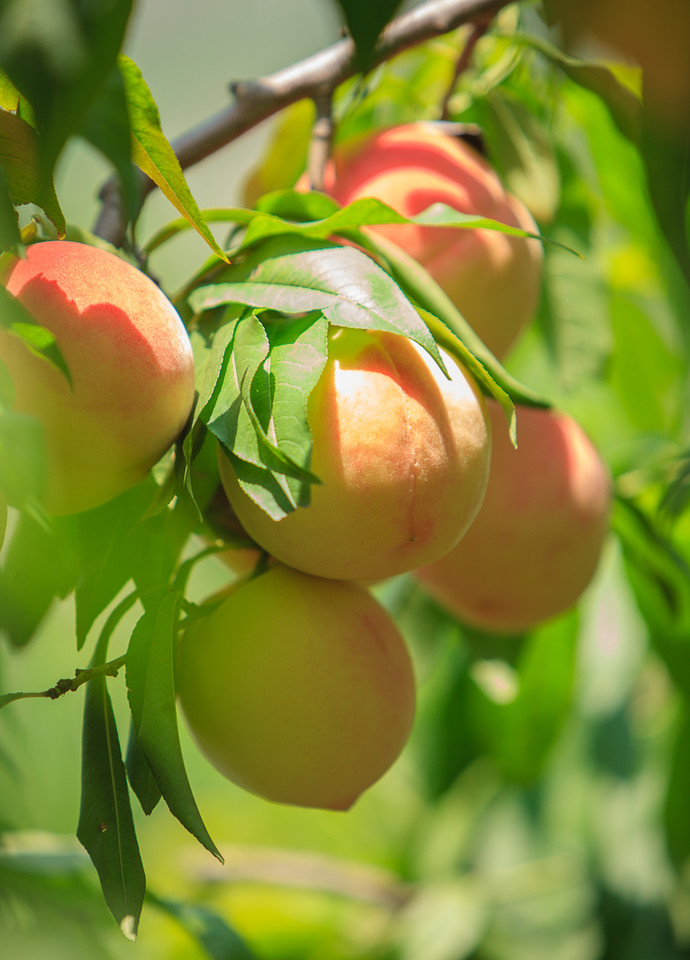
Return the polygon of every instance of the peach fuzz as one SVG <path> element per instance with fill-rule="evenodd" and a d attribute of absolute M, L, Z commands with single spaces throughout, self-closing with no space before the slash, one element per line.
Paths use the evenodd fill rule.
<path fill-rule="evenodd" d="M 447 553 L 469 526 L 481 503 L 487 481 L 490 458 L 490 436 L 482 400 L 472 379 L 448 353 L 443 356 L 452 379 L 448 380 L 435 362 L 417 343 L 397 334 L 332 327 L 329 339 L 329 357 L 323 373 L 309 398 L 307 414 L 313 441 L 311 469 L 323 483 L 311 487 L 311 503 L 275 522 L 241 488 L 231 462 L 219 450 L 219 470 L 224 489 L 242 526 L 256 542 L 279 561 L 314 575 L 345 580 L 374 581 L 416 568 Z"/>
<path fill-rule="evenodd" d="M 406 742 L 413 722 L 415 698 L 413 669 L 405 644 L 391 617 L 364 588 L 348 583 L 321 579 L 278 565 L 266 573 L 233 587 L 218 608 L 192 623 L 180 640 L 177 676 L 180 705 L 191 732 L 202 753 L 228 780 L 273 802 L 344 811 L 391 766 Z"/>
<path fill-rule="evenodd" d="M 461 212 L 483 216 L 533 232 L 539 232 L 533 218 L 522 202 L 508 192 L 486 160 L 463 140 L 449 135 L 432 123 L 419 122 L 383 130 L 357 144 L 338 148 L 326 173 L 325 190 L 344 206 L 365 196 L 382 200 L 406 217 L 417 214 L 435 203 L 444 203 Z M 535 314 L 540 294 L 543 253 L 542 244 L 536 239 L 509 236 L 493 230 L 426 227 L 409 224 L 392 224 L 367 228 L 395 242 L 427 269 L 493 353 L 502 359 Z"/>
<path fill-rule="evenodd" d="M 145 478 L 151 467 L 164 454 L 181 431 L 191 411 L 194 394 L 194 373 L 191 346 L 181 319 L 160 289 L 143 273 L 115 255 L 101 249 L 70 241 L 48 241 L 28 247 L 26 259 L 14 260 L 4 279 L 7 288 L 38 322 L 53 333 L 72 377 L 72 387 L 62 374 L 28 350 L 19 338 L 0 329 L 0 354 L 15 384 L 15 410 L 34 416 L 43 427 L 47 458 L 45 508 L 53 514 L 75 513 L 102 504 Z"/>
<path fill-rule="evenodd" d="M 565 413 L 520 406 L 517 411 L 518 450 L 509 441 L 503 411 L 491 400 L 487 405 L 493 429 L 493 445 L 491 471 L 484 503 L 467 535 L 446 557 L 416 573 L 432 597 L 468 624 L 500 633 L 522 632 L 574 606 L 595 573 L 607 532 L 612 491 L 609 471 L 594 446 L 576 421 Z"/>

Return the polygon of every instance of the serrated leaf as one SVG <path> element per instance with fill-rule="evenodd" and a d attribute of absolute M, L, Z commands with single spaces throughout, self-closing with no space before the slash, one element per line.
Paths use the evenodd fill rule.
<path fill-rule="evenodd" d="M 141 746 L 133 722 L 131 725 L 125 764 L 128 781 L 138 800 L 143 811 L 147 816 L 151 814 L 162 796 L 160 788 Z"/>
<path fill-rule="evenodd" d="M 170 144 L 162 133 L 158 109 L 138 67 L 126 56 L 120 55 L 119 66 L 125 87 L 132 137 L 132 158 L 137 165 L 159 188 L 167 198 L 192 225 L 220 259 L 227 261 L 227 257 L 216 241 L 204 219 L 188 186 L 178 160 Z"/>
<path fill-rule="evenodd" d="M 98 873 L 105 900 L 122 931 L 131 940 L 135 940 L 145 892 L 145 878 L 134 827 L 124 766 L 121 755 L 116 725 L 105 677 L 101 673 L 88 681 L 85 699 L 82 754 L 82 795 L 77 836 L 87 851 Z M 105 632 L 95 650 L 92 667 L 105 663 L 108 636 Z"/>
<path fill-rule="evenodd" d="M 159 897 L 149 891 L 147 895 L 147 901 L 177 921 L 182 927 L 203 949 L 210 960 L 259 960 L 245 942 L 226 922 L 223 918 L 202 904 L 182 903 Z"/>
<path fill-rule="evenodd" d="M 223 863 L 223 859 L 210 837 L 199 812 L 186 774 L 178 733 L 174 678 L 174 642 L 180 597 L 175 591 L 163 596 L 159 604 L 147 610 L 137 624 L 132 634 L 128 650 L 126 671 L 128 695 L 133 721 L 139 741 L 171 812 L 190 833 L 208 850 Z"/>
<path fill-rule="evenodd" d="M 309 505 L 310 484 L 319 480 L 309 470 L 311 454 L 311 435 L 307 420 L 308 398 L 321 375 L 327 358 L 327 320 L 318 314 L 295 320 L 267 323 L 267 331 L 254 317 L 254 324 L 262 329 L 253 333 L 256 350 L 243 361 L 243 341 L 236 336 L 231 361 L 226 376 L 235 371 L 234 377 L 210 413 L 209 428 L 219 439 L 229 453 L 241 486 L 253 500 L 273 518 L 279 520 L 296 507 Z M 249 377 L 237 372 L 246 362 L 251 377 L 250 388 L 247 392 Z M 237 404 L 236 397 L 244 395 L 243 404 Z M 237 332 L 238 337 L 246 321 L 241 321 Z M 225 413 L 223 406 L 234 397 Z"/>
<path fill-rule="evenodd" d="M 17 299 L 13 296 L 0 284 L 0 326 L 22 339 L 24 343 L 32 353 L 48 362 L 66 378 L 71 385 L 71 377 L 67 365 L 57 344 L 55 336 L 48 330 L 37 323 L 32 316 Z"/>
<path fill-rule="evenodd" d="M 289 314 L 320 310 L 333 325 L 387 331 L 407 336 L 425 348 L 444 370 L 435 341 L 413 307 L 392 278 L 370 258 L 355 248 L 301 237 L 280 236 L 270 238 L 253 249 L 244 262 L 229 267 L 225 275 L 228 282 L 198 289 L 189 297 L 192 307 L 198 312 L 227 303 L 244 303 L 254 307 L 267 307 Z"/>

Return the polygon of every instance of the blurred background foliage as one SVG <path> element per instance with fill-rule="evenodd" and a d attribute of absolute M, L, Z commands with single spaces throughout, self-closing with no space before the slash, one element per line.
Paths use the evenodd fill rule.
<path fill-rule="evenodd" d="M 579 250 L 582 260 L 548 244 L 540 315 L 505 365 L 518 378 L 575 416 L 596 441 L 617 480 L 614 528 L 597 577 L 578 608 L 525 636 L 500 638 L 467 630 L 432 603 L 408 575 L 378 586 L 375 592 L 394 613 L 410 644 L 419 678 L 420 710 L 404 757 L 347 815 L 279 807 L 248 795 L 222 779 L 184 738 L 188 772 L 205 819 L 227 862 L 222 868 L 160 807 L 148 818 L 134 812 L 150 887 L 136 950 L 146 960 L 245 958 L 249 960 L 671 960 L 690 956 L 690 517 L 688 513 L 690 296 L 681 263 L 657 215 L 659 183 L 648 186 L 649 165 L 629 124 L 638 117 L 639 71 L 604 47 L 577 49 L 598 68 L 564 60 L 536 6 L 508 7 L 477 47 L 448 104 L 448 119 L 481 127 L 488 155 L 510 187 L 531 207 L 544 234 Z M 81 693 L 60 700 L 17 703 L 0 714 L 0 953 L 9 958 L 116 958 L 132 954 L 102 902 L 95 872 L 73 836 L 79 809 Z M 274 71 L 337 39 L 336 7 L 320 2 L 225 4 L 140 0 L 124 46 L 141 69 L 160 108 L 163 128 L 170 138 L 222 106 L 228 80 Z M 419 46 L 338 91 L 338 137 L 413 119 L 436 119 L 466 31 Z M 301 102 L 188 173 L 199 206 L 227 205 L 294 182 L 303 167 L 312 106 Z M 1 651 L 0 684 L 4 690 L 45 688 L 74 671 L 73 603 L 54 602 L 29 646 Z M 110 168 L 80 141 L 70 141 L 57 169 L 56 189 L 68 221 L 89 228 L 97 215 L 96 190 Z M 151 268 L 171 293 L 181 286 L 207 256 L 202 240 L 188 233 L 153 255 Z M 194 573 L 193 592 L 203 597 L 227 581 L 227 569 L 212 557 Z M 170 208 L 156 195 L 146 205 L 137 235 L 144 237 L 170 218 Z M 122 682 L 109 684 L 121 729 L 126 729 L 127 707 Z M 114 637 L 126 638 L 133 623 L 126 617 Z M 41 570 L 37 568 L 34 598 L 40 603 Z"/>

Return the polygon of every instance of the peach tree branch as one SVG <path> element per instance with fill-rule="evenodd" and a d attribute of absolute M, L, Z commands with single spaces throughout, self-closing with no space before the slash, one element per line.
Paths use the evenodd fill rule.
<path fill-rule="evenodd" d="M 115 659 L 95 667 L 84 669 L 76 669 L 74 678 L 59 679 L 55 685 L 43 691 L 10 693 L 0 696 L 0 709 L 12 702 L 22 699 L 35 698 L 47 698 L 53 700 L 57 699 L 67 693 L 75 691 L 85 683 L 99 675 L 116 677 L 119 670 L 126 664 L 126 654 Z"/>
<path fill-rule="evenodd" d="M 347 38 L 299 62 L 265 77 L 253 80 L 233 82 L 230 87 L 235 99 L 230 106 L 188 131 L 171 143 L 183 170 L 190 167 L 216 152 L 259 123 L 299 100 L 307 98 L 322 102 L 330 96 L 337 86 L 356 73 L 355 47 L 351 39 Z M 429 0 L 390 22 L 381 35 L 375 51 L 375 66 L 420 43 L 452 31 L 465 24 L 492 16 L 514 0 Z M 94 229 L 95 234 L 119 246 L 124 242 L 125 225 L 117 177 L 111 177 L 100 191 L 102 207 Z M 140 173 L 141 203 L 154 188 L 153 182 Z"/>

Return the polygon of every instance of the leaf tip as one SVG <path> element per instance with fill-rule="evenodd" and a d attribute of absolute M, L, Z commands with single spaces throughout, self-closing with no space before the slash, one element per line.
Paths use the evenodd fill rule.
<path fill-rule="evenodd" d="M 137 931 L 138 925 L 136 916 L 129 914 L 122 918 L 119 925 L 122 933 L 130 942 L 135 942 L 137 938 Z"/>

